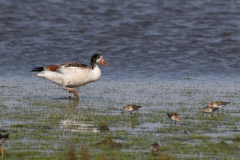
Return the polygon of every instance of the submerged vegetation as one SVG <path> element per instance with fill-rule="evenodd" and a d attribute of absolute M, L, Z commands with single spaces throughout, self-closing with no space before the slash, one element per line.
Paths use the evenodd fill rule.
<path fill-rule="evenodd" d="M 82 159 L 86 160 L 91 159 L 103 160 L 112 159 L 120 160 L 123 159 L 160 159 L 164 160 L 179 159 L 236 159 L 240 157 L 240 136 L 239 123 L 240 119 L 239 98 L 239 91 L 236 91 L 238 84 L 227 84 L 223 82 L 205 84 L 187 79 L 177 81 L 169 82 L 97 82 L 100 89 L 94 84 L 87 85 L 78 89 L 80 97 L 79 101 L 72 99 L 64 98 L 69 95 L 59 87 L 43 81 L 41 83 L 33 82 L 2 82 L 0 85 L 1 91 L 0 95 L 1 119 L 1 134 L 10 133 L 9 138 L 2 145 L 4 148 L 4 159 L 69 159 L 73 160 Z M 233 102 L 220 111 L 216 111 L 211 118 L 202 114 L 202 108 L 213 100 L 224 100 Z M 136 114 L 122 113 L 122 108 L 127 104 L 134 104 L 142 106 Z M 166 113 L 177 113 L 182 118 L 183 124 L 176 124 L 171 122 Z M 160 149 L 156 156 L 152 154 L 150 147 L 155 141 L 159 143 Z M 103 131 L 99 128 L 104 125 L 110 128 Z"/>

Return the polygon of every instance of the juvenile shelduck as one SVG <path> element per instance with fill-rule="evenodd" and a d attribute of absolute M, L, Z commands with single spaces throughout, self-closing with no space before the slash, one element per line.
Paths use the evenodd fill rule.
<path fill-rule="evenodd" d="M 78 100 L 79 98 L 78 92 L 73 88 L 76 87 L 82 86 L 88 83 L 96 81 L 100 78 L 101 74 L 101 71 L 97 64 L 99 63 L 103 65 L 107 65 L 107 64 L 104 60 L 102 55 L 98 54 L 94 54 L 91 59 L 91 67 L 81 63 L 76 62 L 72 62 L 63 64 L 47 66 L 43 67 L 37 67 L 31 70 L 31 71 L 35 72 L 33 71 L 41 72 L 37 74 L 33 76 L 35 76 L 47 79 L 57 84 L 62 86 L 63 89 L 69 91 L 69 97 L 71 97 L 71 93 L 73 93 Z"/>

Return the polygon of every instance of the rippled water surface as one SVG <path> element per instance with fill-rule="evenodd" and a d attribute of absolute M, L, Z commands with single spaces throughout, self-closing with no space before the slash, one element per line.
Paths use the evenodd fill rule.
<path fill-rule="evenodd" d="M 105 67 L 101 67 L 103 74 L 102 79 L 108 79 L 112 80 L 121 79 L 152 79 L 165 78 L 169 79 L 183 77 L 203 77 L 207 76 L 228 77 L 238 77 L 238 70 L 240 63 L 239 51 L 240 31 L 240 5 L 239 1 L 210 1 L 206 0 L 202 1 L 138 1 L 134 0 L 126 1 L 96 1 L 53 0 L 39 1 L 21 0 L 17 1 L 13 0 L 0 0 L 0 46 L 1 50 L 0 54 L 1 72 L 3 76 L 6 74 L 24 76 L 28 77 L 32 74 L 29 71 L 34 67 L 75 61 L 84 63 L 89 65 L 91 56 L 96 53 L 102 54 L 109 66 Z"/>

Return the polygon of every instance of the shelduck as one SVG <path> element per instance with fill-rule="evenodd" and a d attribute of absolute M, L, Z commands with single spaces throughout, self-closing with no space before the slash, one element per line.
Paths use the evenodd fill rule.
<path fill-rule="evenodd" d="M 72 92 L 78 100 L 79 98 L 78 92 L 73 88 L 82 86 L 91 82 L 97 81 L 100 77 L 101 75 L 101 71 L 97 64 L 99 63 L 103 65 L 108 65 L 104 60 L 102 55 L 98 54 L 94 54 L 91 59 L 91 67 L 82 63 L 76 62 L 71 62 L 63 64 L 40 67 L 33 68 L 31 71 L 34 72 L 36 71 L 40 73 L 37 74 L 32 76 L 36 76 L 38 77 L 47 79 L 57 84 L 62 86 L 63 89 L 69 91 L 69 97 L 71 97 Z"/>

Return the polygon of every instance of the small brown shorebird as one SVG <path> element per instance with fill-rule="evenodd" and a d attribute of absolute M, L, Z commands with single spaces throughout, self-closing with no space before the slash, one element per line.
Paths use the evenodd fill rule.
<path fill-rule="evenodd" d="M 176 122 L 178 122 L 182 123 L 182 119 L 180 118 L 178 114 L 174 113 L 167 113 L 168 117 L 172 120 L 175 121 L 175 126 L 176 124 Z"/>
<path fill-rule="evenodd" d="M 156 153 L 160 150 L 159 145 L 156 140 L 155 143 L 150 146 L 150 149 L 154 154 L 156 157 Z"/>
<path fill-rule="evenodd" d="M 218 109 L 219 108 L 215 108 L 211 106 L 207 106 L 203 108 L 203 114 L 206 113 L 207 114 L 211 114 L 212 117 L 213 112 L 217 111 Z"/>
<path fill-rule="evenodd" d="M 123 112 L 126 111 L 131 112 L 132 115 L 132 112 L 137 110 L 141 107 L 143 106 L 139 106 L 132 104 L 130 104 L 123 107 Z"/>
<path fill-rule="evenodd" d="M 1 135 L 0 133 L 0 146 L 5 140 L 6 139 L 9 137 L 9 133 L 8 133 L 4 135 Z M 1 145 L 2 157 L 4 157 L 4 150 L 2 146 Z"/>
<path fill-rule="evenodd" d="M 219 108 L 222 108 L 223 110 L 223 107 L 230 103 L 232 102 L 230 102 L 216 101 L 214 101 L 208 104 L 209 107 Z"/>

